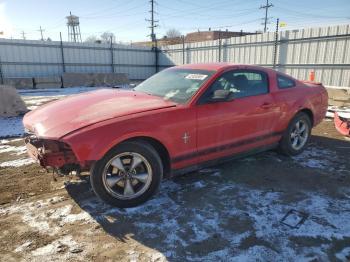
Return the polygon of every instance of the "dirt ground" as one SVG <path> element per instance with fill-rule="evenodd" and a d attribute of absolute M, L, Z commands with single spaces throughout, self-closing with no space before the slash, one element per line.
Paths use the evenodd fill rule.
<path fill-rule="evenodd" d="M 292 158 L 285 157 L 273 152 L 267 152 L 164 181 L 158 194 L 144 205 L 130 209 L 117 209 L 103 203 L 93 195 L 87 176 L 77 177 L 72 176 L 55 178 L 37 165 L 29 162 L 24 165 L 5 167 L 7 162 L 25 158 L 22 139 L 2 140 L 0 148 L 0 232 L 0 261 L 185 261 L 220 261 L 243 260 L 266 261 L 329 261 L 350 261 L 350 142 L 336 133 L 332 121 L 326 120 L 314 129 L 310 145 L 302 155 Z"/>

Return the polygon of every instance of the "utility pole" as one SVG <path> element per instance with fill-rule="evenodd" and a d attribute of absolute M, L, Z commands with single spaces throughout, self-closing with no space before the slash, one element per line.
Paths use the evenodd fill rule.
<path fill-rule="evenodd" d="M 64 74 L 66 71 L 65 63 L 64 52 L 62 37 L 61 31 L 60 33 L 60 46 L 61 52 L 62 66 L 62 70 Z"/>
<path fill-rule="evenodd" d="M 274 50 L 273 65 L 273 69 L 277 68 L 276 67 L 277 56 L 278 42 L 279 26 L 279 18 L 277 18 L 276 23 L 275 39 Z"/>
<path fill-rule="evenodd" d="M 114 66 L 114 56 L 113 41 L 113 37 L 111 34 L 110 39 L 110 44 L 111 60 L 111 67 L 112 73 L 115 73 Z"/>
<path fill-rule="evenodd" d="M 22 39 L 25 40 L 26 40 L 25 36 L 25 32 L 23 31 L 21 32 L 22 36 Z"/>
<path fill-rule="evenodd" d="M 157 73 L 158 71 L 158 55 L 157 40 L 156 35 L 154 29 L 159 25 L 155 24 L 159 22 L 158 20 L 154 20 L 154 15 L 155 13 L 154 8 L 155 0 L 150 0 L 151 8 L 151 10 L 149 11 L 151 14 L 151 19 L 146 19 L 146 21 L 150 22 L 150 26 L 149 27 L 151 30 L 150 39 L 151 37 L 152 45 L 152 49 L 154 50 L 155 54 L 155 68 Z"/>
<path fill-rule="evenodd" d="M 264 33 L 266 33 L 267 29 L 268 12 L 268 9 L 274 6 L 273 5 L 272 3 L 269 3 L 269 0 L 266 0 L 266 5 L 260 7 L 260 9 L 265 9 L 265 13 L 264 26 Z"/>
<path fill-rule="evenodd" d="M 1 57 L 0 58 L 0 84 L 3 85 L 4 83 L 4 79 L 2 70 L 2 66 Z"/>
<path fill-rule="evenodd" d="M 41 41 L 44 41 L 43 34 L 43 33 L 45 30 L 41 28 L 41 25 L 40 28 L 38 31 L 40 31 L 41 35 Z"/>
<path fill-rule="evenodd" d="M 150 33 L 151 41 L 154 43 L 156 40 L 156 35 L 154 31 L 155 27 L 159 26 L 156 23 L 160 22 L 158 20 L 154 20 L 154 15 L 155 13 L 154 8 L 155 0 L 150 0 L 151 8 L 151 10 L 149 11 L 151 14 L 151 19 L 146 19 L 146 21 L 150 22 L 150 26 L 149 27 L 151 30 L 151 35 Z"/>

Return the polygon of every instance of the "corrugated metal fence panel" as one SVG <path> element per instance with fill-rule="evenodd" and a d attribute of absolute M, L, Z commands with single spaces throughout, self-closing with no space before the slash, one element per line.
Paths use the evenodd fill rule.
<path fill-rule="evenodd" d="M 315 72 L 316 80 L 328 85 L 337 86 L 345 86 L 350 87 L 350 25 L 342 25 L 322 28 L 312 28 L 299 30 L 283 31 L 279 33 L 276 60 L 276 66 L 277 70 L 287 73 L 299 79 L 308 79 L 311 70 Z M 272 32 L 268 33 L 223 39 L 219 49 L 219 40 L 186 44 L 185 53 L 185 63 L 195 63 L 218 62 L 218 61 L 242 64 L 252 64 L 272 67 L 274 62 L 275 42 L 275 33 Z M 162 48 L 162 52 L 160 62 L 161 66 L 179 65 L 183 63 L 183 49 L 181 44 Z"/>
<path fill-rule="evenodd" d="M 300 79 L 307 79 L 311 71 L 315 72 L 316 80 L 328 85 L 335 86 L 350 86 L 350 38 L 349 40 L 350 29 L 350 25 L 344 25 L 340 26 L 336 26 L 323 28 L 314 28 L 301 30 L 297 32 L 293 32 L 289 31 L 283 32 L 282 37 L 292 40 L 294 39 L 305 38 L 304 41 L 289 42 L 288 45 L 287 57 L 285 63 L 285 72 L 294 76 Z M 339 36 L 344 34 L 344 37 L 332 37 L 335 36 Z M 323 38 L 317 38 L 318 37 L 325 37 Z"/>
<path fill-rule="evenodd" d="M 98 44 L 76 43 L 71 43 L 67 44 L 64 44 L 64 56 L 66 67 L 67 72 L 94 73 L 107 73 L 111 72 L 111 55 L 108 44 Z"/>
<path fill-rule="evenodd" d="M 2 73 L 4 77 L 26 77 L 49 76 L 60 76 L 63 72 L 63 68 L 60 42 L 47 42 L 41 41 L 19 40 L 0 39 L 0 57 Z M 108 73 L 112 72 L 112 52 L 110 44 L 69 43 L 64 41 L 63 46 L 63 50 L 66 72 L 99 73 Z M 145 79 L 155 73 L 155 53 L 148 47 L 143 47 L 113 44 L 114 68 L 114 72 L 121 72 L 128 73 L 130 79 Z"/>
<path fill-rule="evenodd" d="M 149 48 L 145 47 L 141 47 L 129 46 L 125 52 L 125 46 L 121 45 L 114 45 L 114 49 L 113 53 L 115 68 L 115 72 L 126 73 L 133 76 L 133 79 L 145 79 L 149 77 L 155 73 L 155 52 L 151 52 Z"/>
<path fill-rule="evenodd" d="M 280 32 L 277 48 L 276 65 L 277 69 L 300 79 L 307 79 L 311 71 L 315 71 L 316 80 L 322 82 L 326 85 L 339 86 L 350 86 L 350 25 L 287 31 Z M 271 67 L 274 61 L 275 45 L 275 34 L 272 32 L 263 34 L 243 36 L 220 40 L 181 44 L 163 47 L 158 55 L 159 70 L 175 65 L 193 63 L 226 62 L 261 65 Z M 120 72 L 127 73 L 130 79 L 144 79 L 155 73 L 156 54 L 148 47 L 144 47 L 114 44 L 112 50 L 109 44 L 64 43 L 63 48 L 67 72 L 113 72 Z M 60 42 L 52 42 L 0 39 L 0 58 L 2 62 L 2 70 L 4 77 L 27 77 L 61 75 L 63 71 Z M 114 65 L 112 67 L 112 52 Z"/>
<path fill-rule="evenodd" d="M 7 77 L 14 77 L 18 76 L 25 77 L 32 77 L 33 75 L 44 76 L 57 75 L 61 73 L 60 58 L 60 51 L 55 42 L 30 41 L 22 40 L 14 40 L 0 39 L 0 56 L 2 64 L 3 75 Z"/>

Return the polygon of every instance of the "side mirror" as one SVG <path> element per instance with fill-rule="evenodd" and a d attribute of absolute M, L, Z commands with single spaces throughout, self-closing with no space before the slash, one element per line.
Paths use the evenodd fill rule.
<path fill-rule="evenodd" d="M 231 93 L 232 95 L 231 91 L 227 90 L 216 90 L 213 95 L 213 96 L 209 98 L 209 101 L 212 102 L 219 102 L 228 101 L 230 97 Z"/>

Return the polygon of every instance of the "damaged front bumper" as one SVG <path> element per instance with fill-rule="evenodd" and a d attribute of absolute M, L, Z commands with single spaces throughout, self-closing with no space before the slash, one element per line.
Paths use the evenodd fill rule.
<path fill-rule="evenodd" d="M 39 162 L 42 167 L 46 168 L 51 167 L 56 169 L 60 169 L 67 166 L 72 166 L 76 165 L 79 166 L 79 163 L 69 145 L 59 141 L 53 140 L 42 139 L 38 138 L 34 135 L 30 135 L 25 138 L 25 142 L 29 156 L 35 160 L 35 161 Z"/>

